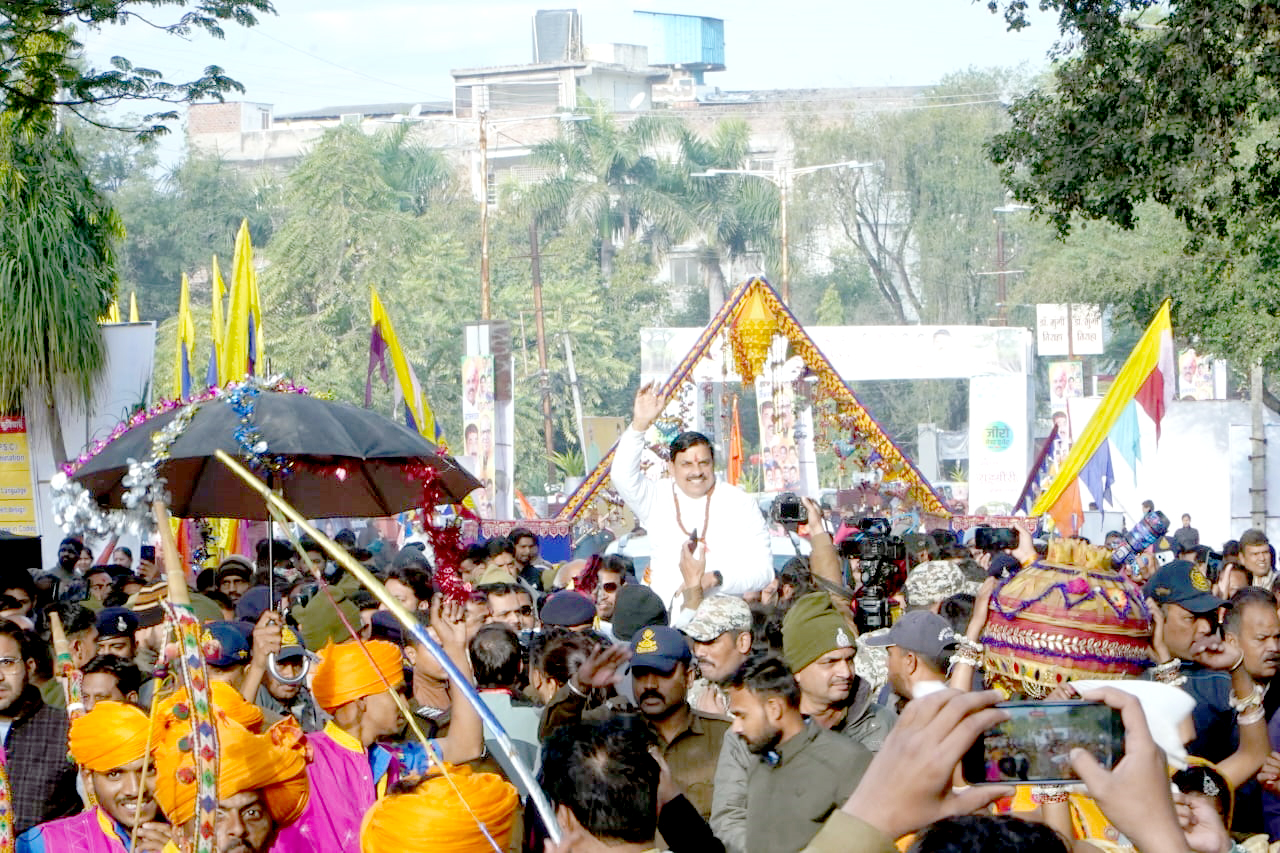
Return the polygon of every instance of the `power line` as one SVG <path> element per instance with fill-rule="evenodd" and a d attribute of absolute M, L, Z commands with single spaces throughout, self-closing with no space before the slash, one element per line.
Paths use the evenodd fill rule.
<path fill-rule="evenodd" d="M 425 95 L 418 90 L 399 83 L 388 81 L 349 67 L 303 49 L 256 29 L 252 29 L 248 32 L 275 42 L 312 59 L 334 67 L 352 74 L 389 86 L 414 93 L 417 97 L 428 100 L 452 101 L 452 96 L 446 97 L 438 95 Z"/>

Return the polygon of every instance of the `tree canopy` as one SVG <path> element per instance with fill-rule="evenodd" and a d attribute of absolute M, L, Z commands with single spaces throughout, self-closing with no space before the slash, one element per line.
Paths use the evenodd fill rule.
<path fill-rule="evenodd" d="M 14 113 L 0 111 L 0 189 L 6 202 L 0 205 L 0 342 L 0 411 L 16 411 L 24 404 L 24 394 L 30 389 L 45 393 L 45 400 L 28 400 L 28 404 L 54 406 L 54 389 L 61 377 L 68 377 L 78 395 L 89 398 L 94 377 L 106 358 L 97 324 L 114 297 L 117 283 L 114 260 L 116 240 L 121 236 L 120 221 L 86 175 L 69 135 L 38 122 L 22 126 Z"/>
<path fill-rule="evenodd" d="M 247 27 L 257 24 L 258 15 L 275 13 L 270 0 L 64 0 L 60 3 L 0 0 L 0 103 L 25 121 L 59 106 L 84 115 L 92 106 L 108 106 L 128 102 L 156 102 L 170 105 L 220 97 L 229 92 L 243 92 L 243 87 L 214 64 L 193 80 L 167 81 L 161 72 L 116 55 L 107 68 L 85 68 L 82 63 L 82 31 L 131 22 L 184 38 L 198 32 L 223 39 L 228 22 Z M 144 116 L 136 130 L 148 134 L 166 131 L 163 121 L 177 119 L 177 113 L 168 108 Z"/>
<path fill-rule="evenodd" d="M 1274 4 L 1257 0 L 1129 0 L 1041 1 L 1041 8 L 1057 10 L 1062 34 L 1050 83 L 1017 100 L 1011 107 L 1012 128 L 994 138 L 990 153 L 1017 198 L 1045 217 L 1065 236 L 1081 221 L 1104 220 L 1125 229 L 1135 228 L 1147 202 L 1166 208 L 1184 225 L 1182 259 L 1168 275 L 1127 291 L 1137 297 L 1136 309 L 1149 314 L 1164 296 L 1174 297 L 1175 326 L 1194 332 L 1203 347 L 1228 357 L 1241 367 L 1263 360 L 1275 364 L 1280 355 L 1280 288 L 1276 288 L 1280 240 L 1280 137 L 1276 132 L 1280 109 L 1280 66 L 1274 46 L 1280 35 L 1280 18 Z M 990 9 L 1003 12 L 1011 27 L 1026 26 L 1026 0 L 992 0 Z"/>

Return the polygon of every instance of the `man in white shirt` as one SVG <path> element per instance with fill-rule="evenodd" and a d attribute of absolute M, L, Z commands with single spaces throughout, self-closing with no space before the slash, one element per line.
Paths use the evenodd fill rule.
<path fill-rule="evenodd" d="M 867 645 L 887 647 L 888 657 L 887 665 L 888 683 L 897 695 L 908 701 L 946 688 L 945 680 L 949 665 L 949 659 L 956 645 L 956 637 L 948 622 L 939 615 L 927 610 L 920 610 L 907 613 L 885 633 L 879 636 L 861 638 Z"/>
<path fill-rule="evenodd" d="M 636 394 L 632 423 L 619 440 L 611 468 L 614 486 L 648 532 L 651 545 L 651 560 L 644 579 L 671 612 L 680 608 L 684 582 L 680 567 L 680 550 L 695 540 L 694 557 L 706 563 L 704 586 L 737 596 L 765 588 L 774 578 L 767 526 L 755 500 L 740 488 L 716 479 L 712 446 L 708 438 L 698 432 L 683 432 L 672 442 L 668 472 L 671 477 L 652 481 L 641 471 L 641 456 L 645 446 L 644 434 L 661 413 L 664 405 L 653 384 L 643 386 Z"/>

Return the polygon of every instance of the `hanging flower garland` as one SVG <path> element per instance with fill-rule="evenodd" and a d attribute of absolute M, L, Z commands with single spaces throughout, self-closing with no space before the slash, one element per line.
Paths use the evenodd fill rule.
<path fill-rule="evenodd" d="M 435 518 L 435 507 L 454 503 L 453 498 L 449 496 L 442 478 L 435 468 L 427 464 L 416 464 L 408 467 L 407 472 L 410 478 L 421 482 L 422 490 L 420 506 L 424 514 L 424 532 L 430 541 L 435 563 L 432 574 L 434 584 L 446 598 L 466 602 L 474 588 L 461 577 L 461 561 L 465 551 L 462 541 L 462 518 L 480 521 L 476 515 L 459 503 L 456 508 L 459 516 L 456 523 L 438 523 Z"/>
<path fill-rule="evenodd" d="M 282 474 L 288 467 L 279 465 L 279 457 L 272 456 L 253 423 L 253 407 L 261 390 L 308 395 L 307 389 L 281 377 L 261 379 L 251 376 L 240 382 L 205 389 L 184 401 L 165 400 L 117 425 L 107 439 L 94 442 L 89 449 L 51 479 L 53 519 L 66 531 L 97 536 L 134 535 L 146 538 L 155 532 L 155 526 L 150 507 L 155 500 L 170 502 L 165 479 L 159 473 L 161 467 L 170 457 L 171 447 L 186 430 L 200 407 L 211 401 L 222 400 L 230 404 L 242 420 L 235 436 L 242 454 L 251 465 Z M 83 485 L 70 477 L 123 434 L 176 409 L 178 414 L 152 435 L 150 451 L 142 460 L 128 459 L 129 472 L 120 480 L 125 489 L 121 499 L 122 509 L 104 509 Z"/>

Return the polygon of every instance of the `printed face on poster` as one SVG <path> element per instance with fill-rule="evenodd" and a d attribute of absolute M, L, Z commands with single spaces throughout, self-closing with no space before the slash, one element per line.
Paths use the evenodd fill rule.
<path fill-rule="evenodd" d="M 768 493 L 792 492 L 803 496 L 816 494 L 818 486 L 813 440 L 812 411 L 803 394 L 797 394 L 797 383 L 805 367 L 800 357 L 787 358 L 787 341 L 775 337 L 769 362 L 762 376 L 756 379 L 757 412 L 760 430 L 761 491 Z"/>
<path fill-rule="evenodd" d="M 1206 400 L 1215 399 L 1215 361 L 1209 357 L 1199 354 L 1193 349 L 1184 349 L 1178 353 L 1178 395 L 1179 399 Z"/>
<path fill-rule="evenodd" d="M 496 476 L 494 429 L 494 384 L 493 361 L 492 356 L 465 356 L 462 361 L 463 391 L 463 456 L 470 461 L 470 469 L 483 486 L 483 490 L 473 493 L 479 515 L 483 518 L 494 518 L 496 492 L 495 488 Z"/>
<path fill-rule="evenodd" d="M 762 491 L 769 493 L 801 490 L 799 454 L 795 436 L 794 390 L 789 382 L 774 383 L 764 378 L 758 378 L 756 384 L 761 444 Z"/>
<path fill-rule="evenodd" d="M 1049 391 L 1050 408 L 1054 412 L 1065 412 L 1067 405 L 1066 400 L 1083 396 L 1083 363 L 1078 361 L 1058 361 L 1048 363 Z"/>

